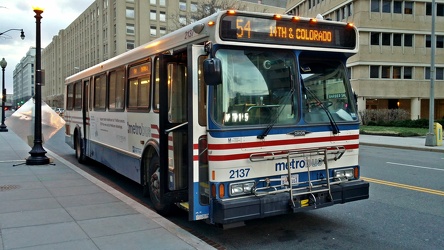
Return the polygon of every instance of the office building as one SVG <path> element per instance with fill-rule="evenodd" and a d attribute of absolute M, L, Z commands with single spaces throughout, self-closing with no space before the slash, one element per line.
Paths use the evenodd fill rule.
<path fill-rule="evenodd" d="M 293 15 L 315 17 L 320 14 L 326 19 L 353 23 L 358 28 L 360 37 L 359 53 L 350 58 L 346 63 L 349 68 L 352 85 L 358 96 L 358 107 L 361 112 L 366 109 L 403 109 L 409 111 L 411 119 L 429 118 L 429 103 L 431 80 L 431 43 L 432 11 L 431 0 L 418 1 L 396 0 L 354 0 L 289 0 L 286 13 Z M 440 2 L 437 6 L 437 13 L 435 25 L 436 43 L 435 63 L 436 69 L 436 79 L 434 83 L 434 116 L 436 120 L 444 117 L 444 24 L 444 3 Z"/>
<path fill-rule="evenodd" d="M 12 106 L 16 107 L 20 106 L 34 96 L 34 71 L 35 55 L 36 49 L 35 47 L 31 47 L 26 54 L 26 56 L 21 59 L 14 69 L 13 74 L 13 89 Z"/>

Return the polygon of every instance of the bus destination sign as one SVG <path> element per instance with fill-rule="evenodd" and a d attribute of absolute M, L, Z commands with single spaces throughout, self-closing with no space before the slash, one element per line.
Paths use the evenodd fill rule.
<path fill-rule="evenodd" d="M 297 46 L 318 47 L 345 49 L 355 49 L 356 45 L 356 33 L 353 28 L 343 24 L 320 22 L 313 22 L 306 20 L 291 20 L 275 19 L 260 17 L 233 15 L 227 15 L 222 18 L 220 33 L 221 40 L 237 41 L 259 43 Z"/>

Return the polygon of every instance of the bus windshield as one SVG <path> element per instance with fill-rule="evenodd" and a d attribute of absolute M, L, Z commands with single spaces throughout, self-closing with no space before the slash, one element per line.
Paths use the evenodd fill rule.
<path fill-rule="evenodd" d="M 273 51 L 239 50 L 221 49 L 216 52 L 216 57 L 222 61 L 223 83 L 217 87 L 214 103 L 213 116 L 218 123 L 225 126 L 260 125 L 267 125 L 271 123 L 275 125 L 284 124 L 294 124 L 297 117 L 297 110 L 294 92 L 293 73 L 295 70 L 295 56 L 290 52 Z"/>
<path fill-rule="evenodd" d="M 355 100 L 350 94 L 351 92 L 347 86 L 348 81 L 345 67 L 340 60 L 314 59 L 313 56 L 302 56 L 299 58 L 301 78 L 303 86 L 304 107 L 303 116 L 307 123 L 319 123 L 353 121 L 357 120 L 355 108 Z"/>

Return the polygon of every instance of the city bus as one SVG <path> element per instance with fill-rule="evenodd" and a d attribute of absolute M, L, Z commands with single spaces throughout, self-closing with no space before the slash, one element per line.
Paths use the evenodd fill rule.
<path fill-rule="evenodd" d="M 203 220 L 216 225 L 241 224 L 248 220 L 320 208 L 369 198 L 369 183 L 360 179 L 359 152 L 359 121 L 355 96 L 350 84 L 346 60 L 358 51 L 358 32 L 352 24 L 326 20 L 283 15 L 226 10 L 221 11 L 150 42 L 66 78 L 65 112 L 66 128 L 65 141 L 72 147 L 79 162 L 90 159 L 99 162 L 140 185 L 142 194 L 149 196 L 155 210 L 162 215 L 170 213 L 175 205 L 187 211 L 189 220 Z"/>

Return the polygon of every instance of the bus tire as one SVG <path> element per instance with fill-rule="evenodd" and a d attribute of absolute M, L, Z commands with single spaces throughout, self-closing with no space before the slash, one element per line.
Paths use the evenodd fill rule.
<path fill-rule="evenodd" d="M 149 167 L 149 185 L 148 187 L 149 191 L 149 195 L 155 209 L 158 213 L 162 215 L 168 215 L 171 209 L 171 204 L 167 204 L 163 202 L 160 196 L 161 179 L 160 178 L 160 161 L 158 156 L 156 155 L 150 160 Z"/>
<path fill-rule="evenodd" d="M 147 153 L 144 153 L 142 164 L 143 169 L 142 184 L 142 193 L 143 197 L 148 197 L 150 196 L 150 192 L 149 188 L 150 184 L 149 165 L 150 161 L 149 157 Z"/>
<path fill-rule="evenodd" d="M 81 138 L 80 133 L 76 133 L 75 152 L 76 159 L 77 159 L 79 163 L 85 163 L 86 161 L 86 157 L 83 150 L 83 143 Z"/>

